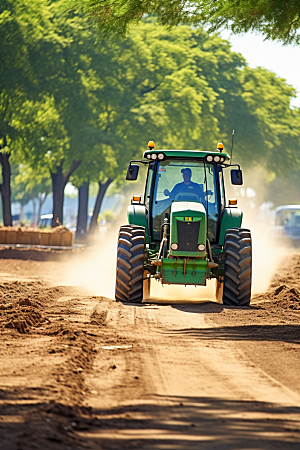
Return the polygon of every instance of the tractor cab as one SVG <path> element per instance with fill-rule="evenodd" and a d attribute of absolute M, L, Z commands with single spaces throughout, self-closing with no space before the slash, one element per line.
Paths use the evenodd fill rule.
<path fill-rule="evenodd" d="M 130 162 L 127 172 L 126 180 L 137 180 L 140 164 L 148 165 L 148 169 L 144 197 L 135 194 L 127 210 L 128 224 L 121 227 L 119 235 L 116 292 L 116 298 L 120 300 L 139 301 L 145 297 L 138 282 L 148 285 L 147 291 L 149 296 L 150 279 L 155 278 L 165 284 L 206 285 L 206 280 L 212 278 L 217 280 L 219 291 L 228 304 L 250 304 L 249 277 L 251 285 L 251 261 L 248 257 L 251 240 L 250 230 L 240 228 L 243 214 L 237 207 L 237 200 L 232 200 L 226 205 L 223 171 L 231 166 L 231 183 L 240 186 L 243 182 L 239 164 L 230 164 L 230 156 L 224 152 L 223 145 L 219 143 L 216 151 L 181 150 L 154 150 L 154 142 L 148 142 L 149 149 L 143 155 L 144 159 Z M 247 283 L 239 290 L 240 285 L 239 274 L 247 269 Z M 140 265 L 133 264 L 140 259 Z M 224 250 L 227 244 L 227 254 Z"/>
<path fill-rule="evenodd" d="M 226 202 L 223 175 L 223 167 L 230 166 L 230 158 L 228 154 L 220 151 L 212 152 L 185 150 L 156 150 L 152 148 L 145 152 L 144 156 L 148 161 L 148 170 L 143 203 L 141 197 L 136 196 L 137 200 L 132 200 L 133 208 L 129 208 L 128 214 L 131 210 L 135 216 L 135 210 L 143 208 L 136 208 L 137 204 L 142 205 L 146 214 L 149 239 L 154 247 L 161 241 L 162 229 L 165 217 L 170 218 L 175 210 L 178 216 L 180 209 L 188 211 L 201 211 L 205 235 L 204 244 L 207 237 L 211 243 L 217 243 L 220 235 L 221 221 L 222 214 L 226 207 Z M 239 170 L 231 170 L 233 184 L 242 184 L 242 173 L 238 165 Z M 130 164 L 127 173 L 127 179 L 131 179 L 131 172 L 140 167 Z M 199 225 L 189 223 L 189 227 L 198 231 Z M 187 213 L 184 217 L 183 221 L 190 222 L 187 220 L 191 215 Z M 185 225 L 179 224 L 179 228 L 183 230 Z M 200 222 L 194 218 L 191 222 Z M 231 207 L 236 208 L 236 201 Z M 137 178 L 138 170 L 136 170 L 135 179 Z"/>
<path fill-rule="evenodd" d="M 148 175 L 145 194 L 145 204 L 148 210 L 149 226 L 150 231 L 153 241 L 161 241 L 161 231 L 166 215 L 169 217 L 176 212 L 180 211 L 180 208 L 199 211 L 203 216 L 207 216 L 207 230 L 210 241 L 216 241 L 218 218 L 221 210 L 225 207 L 225 199 L 222 172 L 217 170 L 214 164 L 199 160 L 188 159 L 188 158 L 179 159 L 167 158 L 166 156 L 164 160 L 158 160 L 149 164 Z M 199 228 L 195 220 L 193 224 L 195 230 Z M 190 215 L 186 213 L 186 218 Z"/>

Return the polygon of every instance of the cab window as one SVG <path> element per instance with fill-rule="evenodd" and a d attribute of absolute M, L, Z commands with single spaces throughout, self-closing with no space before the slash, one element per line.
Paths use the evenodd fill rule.
<path fill-rule="evenodd" d="M 215 166 L 212 164 L 204 164 L 203 162 L 187 160 L 167 161 L 158 162 L 154 191 L 153 206 L 152 214 L 153 218 L 152 228 L 154 240 L 160 240 L 161 234 L 161 229 L 164 219 L 166 213 L 170 213 L 172 202 L 180 201 L 199 202 L 203 204 L 207 212 L 208 224 L 208 236 L 211 241 L 215 241 L 218 216 L 215 175 Z"/>

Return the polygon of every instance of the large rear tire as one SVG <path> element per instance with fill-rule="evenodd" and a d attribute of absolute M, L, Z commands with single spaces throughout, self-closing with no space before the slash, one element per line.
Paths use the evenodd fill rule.
<path fill-rule="evenodd" d="M 251 296 L 252 261 L 252 243 L 250 230 L 241 228 L 233 228 L 226 231 L 224 244 L 225 262 L 224 287 L 223 292 L 223 304 L 235 306 L 247 306 L 250 304 Z"/>
<path fill-rule="evenodd" d="M 116 284 L 115 297 L 117 301 L 140 303 L 143 299 L 143 279 L 144 269 L 145 247 L 145 231 L 144 227 L 132 225 L 124 225 L 120 227 L 118 239 L 117 255 L 116 274 Z"/>

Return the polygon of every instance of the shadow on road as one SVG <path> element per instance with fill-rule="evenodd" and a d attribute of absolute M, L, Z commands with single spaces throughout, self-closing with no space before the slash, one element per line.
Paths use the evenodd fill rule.
<path fill-rule="evenodd" d="M 167 332 L 168 335 L 183 335 L 204 340 L 234 340 L 239 341 L 243 340 L 260 341 L 281 341 L 300 344 L 300 325 L 287 324 L 289 325 L 249 325 L 224 327 L 179 329 Z"/>
<path fill-rule="evenodd" d="M 14 414 L 18 414 L 17 407 L 14 403 L 15 398 L 5 394 L 5 403 L 0 406 L 1 421 L 0 426 L 1 440 L 5 450 L 16 449 L 64 449 L 69 448 L 73 450 L 90 449 L 119 450 L 157 450 L 162 449 L 183 450 L 187 449 L 208 450 L 285 449 L 299 449 L 300 435 L 300 407 L 291 407 L 255 401 L 233 401 L 224 399 L 201 397 L 176 397 L 154 396 L 134 405 L 127 405 L 119 408 L 91 410 L 77 407 L 71 407 L 57 403 L 31 404 L 25 401 L 22 410 L 24 421 L 13 421 Z M 3 390 L 0 395 L 3 401 Z"/>
<path fill-rule="evenodd" d="M 126 306 L 133 306 L 143 308 L 167 307 L 171 306 L 173 308 L 184 312 L 204 314 L 205 313 L 221 313 L 225 307 L 223 305 L 210 300 L 192 301 L 194 300 L 181 301 L 163 300 L 158 299 L 156 300 L 152 300 L 150 301 L 146 300 L 142 303 L 133 303 L 121 302 Z M 249 307 L 245 307 L 241 309 L 248 309 L 249 311 Z M 235 308 L 230 307 L 234 310 Z"/>

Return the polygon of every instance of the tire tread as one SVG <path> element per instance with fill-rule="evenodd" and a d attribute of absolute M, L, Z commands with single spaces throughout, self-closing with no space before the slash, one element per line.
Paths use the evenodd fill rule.
<path fill-rule="evenodd" d="M 251 295 L 252 255 L 252 243 L 250 230 L 242 228 L 237 228 L 233 229 L 228 229 L 225 234 L 224 250 L 225 258 L 224 279 L 223 300 L 223 304 L 235 306 L 246 306 L 250 305 Z"/>
<path fill-rule="evenodd" d="M 118 239 L 117 259 L 116 278 L 116 286 L 115 299 L 118 301 L 139 303 L 143 300 L 143 281 L 145 250 L 145 230 L 142 226 L 128 225 L 124 225 L 120 227 Z"/>

